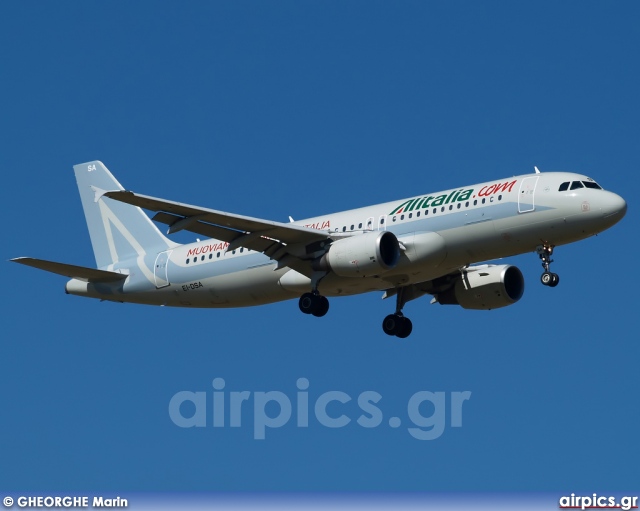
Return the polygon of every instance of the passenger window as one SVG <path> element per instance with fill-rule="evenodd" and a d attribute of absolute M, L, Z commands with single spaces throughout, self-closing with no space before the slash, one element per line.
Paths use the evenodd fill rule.
<path fill-rule="evenodd" d="M 470 203 L 468 201 L 465 203 L 465 207 L 469 207 Z"/>
<path fill-rule="evenodd" d="M 501 201 L 502 199 L 502 195 L 499 195 L 498 197 L 498 201 Z"/>
<path fill-rule="evenodd" d="M 561 184 L 558 190 L 558 191 L 563 192 L 561 191 L 566 191 L 568 188 L 570 183 L 569 182 L 565 182 Z"/>
<path fill-rule="evenodd" d="M 381 218 L 380 221 L 380 225 L 383 225 L 384 223 L 384 218 Z"/>
<path fill-rule="evenodd" d="M 476 200 L 478 199 L 474 200 L 473 205 L 476 206 L 478 201 Z"/>
<path fill-rule="evenodd" d="M 570 190 L 573 190 L 583 188 L 583 186 L 581 182 L 579 181 L 573 181 L 571 185 Z"/>
<path fill-rule="evenodd" d="M 411 219 L 413 215 L 412 213 L 409 213 L 408 218 Z"/>
<path fill-rule="evenodd" d="M 433 214 L 436 214 L 437 212 L 437 208 L 434 208 L 433 210 Z"/>
<path fill-rule="evenodd" d="M 444 212 L 445 211 L 445 207 L 443 207 L 445 206 L 441 207 L 441 212 Z"/>
<path fill-rule="evenodd" d="M 484 197 L 482 200 L 482 204 L 485 204 L 486 200 Z"/>
<path fill-rule="evenodd" d="M 353 231 L 354 229 L 354 224 L 353 224 L 350 226 L 350 230 Z"/>
<path fill-rule="evenodd" d="M 363 224 L 361 223 L 360 222 L 358 228 L 361 229 Z"/>
<path fill-rule="evenodd" d="M 416 214 L 416 217 L 420 217 L 420 212 L 419 210 Z"/>
<path fill-rule="evenodd" d="M 458 203 L 457 205 L 457 209 L 460 209 L 461 207 L 461 203 Z"/>
<path fill-rule="evenodd" d="M 219 258 L 220 256 L 220 252 L 217 252 L 217 256 L 215 257 Z"/>
<path fill-rule="evenodd" d="M 404 220 L 405 215 L 403 213 L 400 218 L 400 220 Z"/>
<path fill-rule="evenodd" d="M 393 216 L 392 219 L 393 222 L 397 221 L 396 220 L 396 216 Z"/>
<path fill-rule="evenodd" d="M 343 226 L 342 231 L 342 232 L 346 232 L 346 226 Z"/>
<path fill-rule="evenodd" d="M 191 259 L 187 259 L 186 262 L 186 264 L 189 264 L 190 260 Z"/>
<path fill-rule="evenodd" d="M 209 255 L 209 259 L 211 260 L 213 256 L 213 255 L 211 252 Z"/>

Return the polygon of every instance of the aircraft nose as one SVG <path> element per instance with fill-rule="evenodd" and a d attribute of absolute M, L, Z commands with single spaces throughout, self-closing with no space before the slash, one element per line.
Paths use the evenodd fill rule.
<path fill-rule="evenodd" d="M 606 197 L 603 201 L 601 207 L 604 218 L 617 222 L 625 216 L 627 209 L 627 203 L 622 197 L 612 192 L 608 192 Z"/>

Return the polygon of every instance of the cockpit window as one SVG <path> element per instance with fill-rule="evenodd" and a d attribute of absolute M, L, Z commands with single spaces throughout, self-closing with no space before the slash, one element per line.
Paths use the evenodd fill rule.
<path fill-rule="evenodd" d="M 563 182 L 559 187 L 558 191 L 562 192 L 568 190 L 568 189 L 573 190 L 579 189 L 585 187 L 591 189 L 597 189 L 602 190 L 602 187 L 595 182 L 596 181 L 583 181 Z"/>

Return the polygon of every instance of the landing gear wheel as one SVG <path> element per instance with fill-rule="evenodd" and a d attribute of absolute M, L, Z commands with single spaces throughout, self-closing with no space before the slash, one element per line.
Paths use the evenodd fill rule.
<path fill-rule="evenodd" d="M 543 285 L 551 287 L 555 287 L 558 285 L 559 281 L 560 280 L 558 275 L 554 273 L 548 272 L 544 272 L 541 277 L 541 281 Z"/>
<path fill-rule="evenodd" d="M 315 307 L 316 301 L 316 296 L 311 293 L 304 293 L 299 300 L 299 307 L 301 311 L 305 314 L 312 314 Z"/>
<path fill-rule="evenodd" d="M 400 317 L 396 314 L 391 314 L 386 316 L 383 322 L 382 326 L 383 330 L 387 335 L 394 336 L 396 335 L 396 332 L 399 328 L 399 321 Z"/>
<path fill-rule="evenodd" d="M 327 298 L 321 295 L 312 293 L 304 293 L 299 300 L 299 307 L 301 312 L 319 317 L 325 316 L 329 309 L 329 302 Z"/>
<path fill-rule="evenodd" d="M 401 320 L 401 324 L 400 331 L 395 335 L 399 338 L 405 338 L 409 336 L 411 334 L 412 330 L 412 322 L 408 319 L 410 318 L 402 317 Z"/>
<path fill-rule="evenodd" d="M 409 319 L 399 314 L 389 314 L 383 321 L 382 327 L 384 332 L 388 335 L 403 338 L 408 337 L 412 331 L 412 324 Z"/>
<path fill-rule="evenodd" d="M 314 296 L 317 300 L 317 305 L 315 309 L 310 313 L 316 317 L 320 317 L 325 316 L 329 309 L 329 302 L 327 298 L 320 295 Z"/>

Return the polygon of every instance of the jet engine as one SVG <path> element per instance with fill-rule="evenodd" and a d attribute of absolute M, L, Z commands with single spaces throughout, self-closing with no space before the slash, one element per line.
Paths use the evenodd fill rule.
<path fill-rule="evenodd" d="M 522 297 L 524 290 L 524 279 L 522 273 L 516 266 L 508 265 L 499 265 L 477 268 L 472 267 L 464 271 L 446 291 L 437 294 L 438 303 L 459 305 L 466 309 L 487 310 L 494 309 L 510 305 L 516 302 Z"/>
<path fill-rule="evenodd" d="M 378 275 L 395 267 L 400 259 L 400 248 L 399 243 L 395 235 L 388 231 L 377 232 L 373 231 L 343 239 L 333 242 L 326 253 L 315 263 L 314 270 L 331 270 L 337 275 L 344 277 L 368 277 Z"/>

